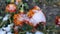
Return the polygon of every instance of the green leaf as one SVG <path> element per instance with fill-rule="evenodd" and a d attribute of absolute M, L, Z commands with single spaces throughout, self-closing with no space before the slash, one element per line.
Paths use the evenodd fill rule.
<path fill-rule="evenodd" d="M 24 6 L 27 8 L 25 9 L 29 9 L 29 7 L 27 3 L 24 3 Z"/>
<path fill-rule="evenodd" d="M 1 19 L 2 19 L 1 15 L 0 18 Z"/>
<path fill-rule="evenodd" d="M 10 2 L 12 0 L 6 0 L 6 2 Z"/>

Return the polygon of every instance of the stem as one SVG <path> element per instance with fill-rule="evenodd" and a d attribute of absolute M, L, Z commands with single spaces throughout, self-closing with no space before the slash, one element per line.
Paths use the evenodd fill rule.
<path fill-rule="evenodd" d="M 11 19 L 9 17 L 10 25 L 11 23 Z"/>
<path fill-rule="evenodd" d="M 3 24 L 3 20 L 0 24 L 0 28 Z"/>
<path fill-rule="evenodd" d="M 55 34 L 55 32 L 52 33 Z"/>
<path fill-rule="evenodd" d="M 14 0 L 11 0 L 11 3 L 14 3 Z"/>
<path fill-rule="evenodd" d="M 6 21 L 4 24 L 4 21 L 3 21 L 0 23 L 0 27 L 4 26 L 5 25 Z"/>
<path fill-rule="evenodd" d="M 10 21 L 10 25 L 12 23 L 11 19 L 11 15 L 12 13 L 9 14 L 10 15 L 8 20 Z M 6 13 L 8 14 L 8 12 Z"/>
<path fill-rule="evenodd" d="M 35 0 L 32 1 L 35 2 Z"/>
<path fill-rule="evenodd" d="M 49 31 L 48 29 L 47 34 L 49 34 L 50 29 Z"/>
<path fill-rule="evenodd" d="M 21 34 L 26 32 L 28 31 L 23 31 L 25 32 L 19 32 L 19 34 Z"/>

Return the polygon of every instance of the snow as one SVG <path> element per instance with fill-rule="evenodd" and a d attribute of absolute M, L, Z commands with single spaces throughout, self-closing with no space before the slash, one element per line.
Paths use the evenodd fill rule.
<path fill-rule="evenodd" d="M 3 27 L 4 30 L 8 32 L 12 29 L 9 27 Z"/>
<path fill-rule="evenodd" d="M 45 34 L 43 32 L 37 31 L 36 30 L 35 34 Z"/>
<path fill-rule="evenodd" d="M 35 34 L 45 34 L 43 32 L 37 31 L 36 30 Z M 28 31 L 27 30 L 26 34 L 34 34 L 32 33 Z"/>
<path fill-rule="evenodd" d="M 9 34 L 13 34 L 10 32 L 6 33 Z"/>
<path fill-rule="evenodd" d="M 7 21 L 9 18 L 10 14 L 9 14 L 5 15 L 5 17 L 3 19 L 3 21 Z"/>
<path fill-rule="evenodd" d="M 0 28 L 0 33 L 2 34 L 6 34 L 6 31 L 4 31 L 1 29 Z"/>
<path fill-rule="evenodd" d="M 10 24 L 6 27 L 4 27 L 0 28 L 0 33 L 3 34 L 14 34 L 12 33 L 11 32 L 11 25 L 14 26 L 12 25 L 14 24 Z M 43 34 L 43 32 L 37 31 L 36 30 L 35 34 Z M 27 30 L 26 34 L 34 34 L 32 33 L 28 31 Z"/>
<path fill-rule="evenodd" d="M 27 31 L 26 34 L 33 34 L 31 33 Z"/>
<path fill-rule="evenodd" d="M 14 24 L 10 24 L 6 27 L 2 27 L 2 30 L 3 28 L 6 32 L 10 32 L 11 28 L 13 25 Z"/>
<path fill-rule="evenodd" d="M 13 25 L 14 24 L 10 24 L 6 27 L 4 27 L 0 28 L 0 33 L 3 34 L 13 34 L 11 32 L 11 28 Z"/>

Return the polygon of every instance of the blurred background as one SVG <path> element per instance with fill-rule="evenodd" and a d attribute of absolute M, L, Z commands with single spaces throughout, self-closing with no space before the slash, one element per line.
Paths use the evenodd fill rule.
<path fill-rule="evenodd" d="M 24 5 L 25 5 L 24 8 L 25 12 L 29 12 L 27 11 L 33 7 L 33 6 L 37 5 L 41 8 L 43 12 L 46 16 L 46 18 L 47 22 L 45 27 L 47 28 L 44 30 L 43 31 L 43 26 L 41 24 L 41 27 L 38 27 L 40 30 L 46 34 L 59 34 L 60 32 L 60 27 L 56 27 L 55 21 L 56 17 L 56 16 L 60 16 L 60 0 L 22 0 Z M 1 23 L 4 16 L 6 15 L 5 10 L 7 5 L 10 4 L 11 0 L 0 0 L 0 23 Z M 10 23 L 6 23 L 5 26 L 6 26 Z M 10 20 L 6 21 L 6 22 L 10 22 L 8 21 Z M 29 27 L 31 26 L 26 26 Z M 2 25 L 1 27 L 3 27 Z M 18 9 L 17 10 L 18 12 Z M 11 20 L 12 22 L 12 19 Z"/>

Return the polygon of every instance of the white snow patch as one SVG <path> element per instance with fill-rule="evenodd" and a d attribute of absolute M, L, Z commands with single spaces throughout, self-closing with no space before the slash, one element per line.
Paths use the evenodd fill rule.
<path fill-rule="evenodd" d="M 0 34 L 6 34 L 6 31 L 4 31 L 0 30 Z"/>
<path fill-rule="evenodd" d="M 3 19 L 3 21 L 7 21 L 9 18 L 10 14 L 9 14 L 5 15 L 5 17 Z"/>
<path fill-rule="evenodd" d="M 37 31 L 36 30 L 35 34 L 45 34 L 43 32 Z"/>
<path fill-rule="evenodd" d="M 1 28 L 8 32 L 10 32 L 11 28 L 13 25 L 14 24 L 10 24 L 6 27 L 3 27 Z"/>
<path fill-rule="evenodd" d="M 26 34 L 33 34 L 31 33 L 27 31 Z"/>

